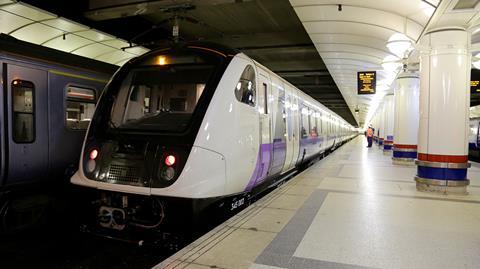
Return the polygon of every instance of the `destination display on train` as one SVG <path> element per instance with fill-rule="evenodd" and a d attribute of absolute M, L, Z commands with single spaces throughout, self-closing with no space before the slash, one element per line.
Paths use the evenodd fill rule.
<path fill-rule="evenodd" d="M 476 69 L 471 69 L 471 74 L 470 89 L 472 94 L 475 93 L 480 93 L 480 70 Z"/>
<path fill-rule="evenodd" d="M 376 92 L 376 71 L 365 71 L 363 72 L 357 72 L 358 93 L 359 94 L 375 94 Z"/>

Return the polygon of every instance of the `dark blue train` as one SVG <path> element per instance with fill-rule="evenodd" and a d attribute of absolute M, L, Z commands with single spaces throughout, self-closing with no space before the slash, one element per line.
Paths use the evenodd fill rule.
<path fill-rule="evenodd" d="M 115 66 L 21 41 L 17 40 L 5 35 L 0 35 L 0 72 L 2 77 L 0 101 L 0 232 L 16 230 L 36 222 L 40 216 L 38 202 L 43 200 L 48 204 L 48 197 L 40 194 L 62 184 L 76 169 L 84 136 L 99 96 L 108 79 L 116 69 Z"/>

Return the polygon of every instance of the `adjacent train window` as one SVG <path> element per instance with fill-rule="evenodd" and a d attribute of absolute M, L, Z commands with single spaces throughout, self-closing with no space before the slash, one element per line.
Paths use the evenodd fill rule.
<path fill-rule="evenodd" d="M 89 123 L 93 115 L 95 108 L 96 97 L 96 93 L 94 89 L 69 85 L 66 89 L 66 124 L 67 128 L 74 130 L 83 130 L 87 129 Z"/>
<path fill-rule="evenodd" d="M 247 104 L 251 106 L 255 106 L 255 92 L 256 94 L 255 87 L 255 73 L 253 67 L 250 65 L 248 65 L 243 72 L 239 81 L 236 86 L 235 91 L 235 95 L 238 101 Z"/>
<path fill-rule="evenodd" d="M 13 118 L 12 122 L 13 126 L 13 140 L 17 143 L 32 143 L 35 139 L 35 100 L 34 102 L 35 94 L 35 88 L 32 82 L 20 80 L 14 80 L 11 85 L 12 93 L 12 101 L 13 105 L 12 108 L 13 112 L 12 114 Z"/>

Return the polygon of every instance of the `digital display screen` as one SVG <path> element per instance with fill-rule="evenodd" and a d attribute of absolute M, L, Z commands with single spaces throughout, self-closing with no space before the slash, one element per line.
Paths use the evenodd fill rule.
<path fill-rule="evenodd" d="M 358 94 L 375 94 L 376 92 L 376 71 L 365 71 L 363 72 L 357 72 L 358 92 Z"/>
<path fill-rule="evenodd" d="M 470 89 L 472 94 L 475 93 L 480 93 L 480 70 L 476 69 L 471 69 L 471 74 Z"/>

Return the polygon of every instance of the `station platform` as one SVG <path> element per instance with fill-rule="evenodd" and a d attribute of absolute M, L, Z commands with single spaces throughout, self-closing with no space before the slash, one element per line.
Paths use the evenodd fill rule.
<path fill-rule="evenodd" d="M 233 217 L 159 264 L 154 268 L 186 268 L 190 269 L 225 268 L 271 269 L 278 268 L 480 268 L 480 166 L 474 162 L 469 170 L 470 185 L 468 195 L 444 195 L 417 191 L 414 180 L 416 168 L 393 165 L 389 156 L 376 146 L 367 150 L 365 137 L 359 136 Z"/>

